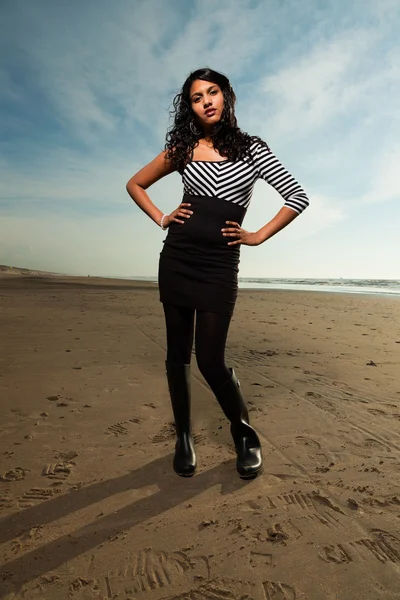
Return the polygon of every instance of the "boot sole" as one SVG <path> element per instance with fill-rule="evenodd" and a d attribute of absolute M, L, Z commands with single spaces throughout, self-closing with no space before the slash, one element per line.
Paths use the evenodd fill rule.
<path fill-rule="evenodd" d="M 242 479 L 247 480 L 254 479 L 261 474 L 262 474 L 263 470 L 264 470 L 262 466 L 260 469 L 259 469 L 255 472 L 248 474 L 243 474 L 243 475 L 239 473 L 239 477 Z"/>
<path fill-rule="evenodd" d="M 181 473 L 177 471 L 174 472 L 178 475 L 178 476 L 188 478 L 194 476 L 196 472 L 196 470 L 190 473 Z"/>

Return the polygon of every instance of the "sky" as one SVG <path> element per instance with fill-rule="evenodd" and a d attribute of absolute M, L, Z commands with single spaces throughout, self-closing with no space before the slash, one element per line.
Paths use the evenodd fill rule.
<path fill-rule="evenodd" d="M 172 0 L 68 0 L 15 0 L 0 3 L 0 263 L 67 274 L 128 277 L 156 275 L 165 233 L 135 205 L 124 188 L 130 177 L 163 150 L 172 100 L 191 71 L 206 66 L 228 75 L 237 96 L 236 113 L 241 130 L 262 137 L 303 187 L 311 201 L 307 210 L 279 234 L 257 247 L 241 247 L 240 277 L 400 278 L 400 13 L 397 0 Z M 258 180 L 243 226 L 254 232 L 277 214 L 284 201 L 264 180 Z M 181 203 L 183 186 L 179 174 L 172 173 L 147 190 L 152 200 L 166 214 Z"/>

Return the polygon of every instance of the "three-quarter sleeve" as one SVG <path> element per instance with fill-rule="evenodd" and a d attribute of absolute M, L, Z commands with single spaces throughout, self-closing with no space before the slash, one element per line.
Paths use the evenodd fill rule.
<path fill-rule="evenodd" d="M 293 210 L 299 214 L 305 210 L 309 204 L 309 200 L 305 192 L 301 186 L 287 170 L 269 148 L 261 144 L 257 144 L 255 155 L 258 172 L 258 177 L 263 179 L 269 184 L 281 195 L 284 200 L 284 206 Z"/>

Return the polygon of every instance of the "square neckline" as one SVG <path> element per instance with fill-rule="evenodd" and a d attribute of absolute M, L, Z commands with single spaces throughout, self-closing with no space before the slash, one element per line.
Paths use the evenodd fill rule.
<path fill-rule="evenodd" d="M 216 163 L 221 163 L 228 162 L 231 160 L 229 159 L 225 159 L 220 161 L 202 160 L 191 160 L 188 164 L 195 162 L 199 162 Z"/>

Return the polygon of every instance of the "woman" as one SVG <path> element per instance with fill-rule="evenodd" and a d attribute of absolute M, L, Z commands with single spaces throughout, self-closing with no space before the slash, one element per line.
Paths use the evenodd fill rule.
<path fill-rule="evenodd" d="M 165 316 L 167 340 L 166 371 L 177 436 L 173 466 L 179 476 L 192 476 L 196 468 L 196 459 L 190 423 L 190 363 L 194 335 L 198 367 L 214 394 L 229 421 L 237 455 L 237 471 L 242 478 L 253 478 L 262 471 L 262 455 L 259 437 L 250 423 L 247 409 L 234 370 L 226 366 L 224 357 L 227 334 L 237 295 L 237 280 L 240 245 L 258 246 L 285 227 L 308 206 L 307 195 L 260 138 L 248 135 L 238 128 L 234 110 L 236 98 L 228 79 L 223 75 L 205 67 L 191 73 L 174 100 L 174 123 L 167 135 L 164 151 L 132 177 L 127 184 L 127 191 L 139 207 L 164 230 L 168 229 L 159 264 L 159 290 Z M 256 232 L 248 232 L 241 227 L 252 194 L 254 182 L 261 177 L 279 192 L 284 200 L 284 205 L 273 219 Z M 154 183 L 175 170 L 181 174 L 184 187 L 183 201 L 170 215 L 164 214 L 153 204 L 145 190 Z"/>

